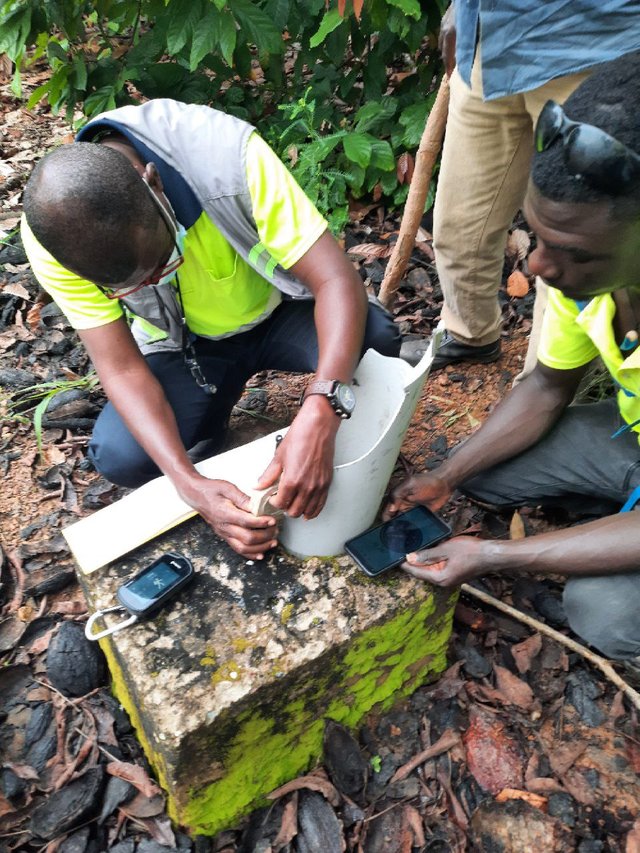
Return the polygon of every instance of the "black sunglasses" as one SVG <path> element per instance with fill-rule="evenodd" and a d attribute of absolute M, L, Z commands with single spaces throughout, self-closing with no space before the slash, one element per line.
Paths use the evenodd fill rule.
<path fill-rule="evenodd" d="M 568 118 L 560 105 L 550 99 L 543 108 L 537 122 L 534 136 L 536 152 L 541 152 L 548 149 L 559 137 L 562 141 L 565 160 L 571 174 L 584 178 L 594 187 L 610 195 L 623 195 L 631 192 L 640 179 L 640 156 L 622 143 L 604 131 L 592 125 L 573 121 Z"/>

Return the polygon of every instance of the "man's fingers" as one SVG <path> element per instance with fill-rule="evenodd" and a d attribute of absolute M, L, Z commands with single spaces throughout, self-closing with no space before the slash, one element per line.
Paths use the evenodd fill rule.
<path fill-rule="evenodd" d="M 278 459 L 274 457 L 271 462 L 260 477 L 255 486 L 256 490 L 262 490 L 268 488 L 276 483 L 281 476 L 283 471 L 282 465 Z"/>
<path fill-rule="evenodd" d="M 398 514 L 401 510 L 402 506 L 402 501 L 396 499 L 392 499 L 386 507 L 383 513 L 383 520 L 387 520 L 393 517 Z"/>
<path fill-rule="evenodd" d="M 274 506 L 289 513 L 290 508 L 295 498 L 295 488 L 290 484 L 285 483 L 281 478 L 277 493 L 270 498 L 270 503 Z"/>
<path fill-rule="evenodd" d="M 290 517 L 298 517 L 303 516 L 308 519 L 316 517 L 324 506 L 329 488 L 329 485 L 321 482 L 310 487 L 304 483 L 300 483 L 292 487 L 290 492 L 286 492 L 292 496 L 287 506 L 283 507 Z"/>
<path fill-rule="evenodd" d="M 410 493 L 405 490 L 402 492 L 394 492 L 391 497 L 390 500 L 383 513 L 383 520 L 387 520 L 398 514 L 398 513 L 411 508 L 414 504 L 410 501 Z"/>
<path fill-rule="evenodd" d="M 261 529 L 252 528 L 247 528 L 243 526 L 228 523 L 218 527 L 219 534 L 223 536 L 228 543 L 237 542 L 245 549 L 249 548 L 255 550 L 265 549 L 273 547 L 277 544 L 277 530 L 274 524 Z"/>
<path fill-rule="evenodd" d="M 432 571 L 433 566 L 425 567 L 418 567 L 405 562 L 400 566 L 403 570 L 417 579 L 429 582 L 435 585 L 442 586 L 447 586 L 447 579 L 436 571 Z"/>
<path fill-rule="evenodd" d="M 306 519 L 310 520 L 317 517 L 324 508 L 326 501 L 326 494 L 321 494 L 312 499 L 308 502 L 304 512 L 304 515 Z"/>
<path fill-rule="evenodd" d="M 247 545 L 239 540 L 231 538 L 226 540 L 231 548 L 242 556 L 251 559 L 261 560 L 266 556 L 267 552 L 277 545 L 277 542 L 273 542 L 263 543 L 259 545 Z"/>
<path fill-rule="evenodd" d="M 428 567 L 429 570 L 434 571 L 439 571 L 443 570 L 448 560 L 444 557 L 435 555 L 430 556 L 427 551 L 408 553 L 406 559 L 407 564 L 417 567 Z"/>
<path fill-rule="evenodd" d="M 250 498 L 232 483 L 225 481 L 221 481 L 222 484 L 219 490 L 219 493 L 223 500 L 229 501 L 229 505 L 242 511 L 247 510 L 250 502 Z"/>
<path fill-rule="evenodd" d="M 221 528 L 223 531 L 231 527 L 236 527 L 246 530 L 259 530 L 275 527 L 277 523 L 273 516 L 267 515 L 255 516 L 229 502 L 225 509 L 217 516 L 205 519 L 213 528 Z"/>

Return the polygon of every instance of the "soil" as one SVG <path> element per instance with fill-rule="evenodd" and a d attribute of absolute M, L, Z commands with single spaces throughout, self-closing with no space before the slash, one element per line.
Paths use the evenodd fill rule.
<path fill-rule="evenodd" d="M 515 621 L 463 599 L 456 612 L 450 669 L 435 685 L 426 686 L 384 718 L 368 720 L 357 733 L 328 724 L 323 765 L 277 794 L 274 805 L 214 839 L 191 840 L 168 822 L 162 798 L 126 719 L 110 696 L 99 661 L 84 660 L 83 669 L 96 675 L 79 696 L 52 676 L 57 652 L 76 648 L 76 626 L 86 618 L 86 607 L 76 584 L 72 562 L 59 533 L 62 527 L 125 493 L 107 483 L 86 462 L 85 451 L 93 421 L 104 401 L 99 388 L 83 389 L 45 416 L 40 453 L 32 415 L 19 390 L 29 380 L 14 371 L 28 371 L 38 383 L 85 376 L 90 365 L 63 317 L 43 303 L 27 264 L 13 246 L 0 250 L 0 467 L 4 474 L 0 502 L 1 537 L 0 707 L 0 850 L 152 852 L 172 848 L 235 853 L 327 851 L 523 851 L 528 850 L 631 851 L 640 849 L 638 806 L 640 759 L 637 714 L 605 679 L 580 658 Z M 510 387 L 523 364 L 533 293 L 510 297 L 503 287 L 504 334 L 498 363 L 447 369 L 430 377 L 404 443 L 392 484 L 413 470 L 435 467 L 457 443 L 474 431 Z M 27 110 L 1 85 L 0 228 L 9 233 L 19 221 L 21 189 L 35 161 L 53 145 L 73 139 L 67 124 L 43 107 Z M 268 372 L 254 377 L 233 416 L 230 433 L 236 445 L 291 422 L 305 379 Z M 426 218 L 395 308 L 403 332 L 428 336 L 438 319 L 441 301 Z M 367 286 L 376 291 L 384 272 L 384 252 L 362 247 L 388 247 L 397 236 L 398 221 L 378 206 L 365 211 L 355 208 L 345 243 Z M 556 579 L 487 578 L 485 589 L 566 632 Z M 456 532 L 466 530 L 493 537 L 513 536 L 513 519 L 491 514 L 458 498 L 445 511 Z M 567 522 L 534 510 L 521 512 L 528 535 Z M 505 257 L 505 278 L 522 267 L 522 257 L 512 253 Z M 36 70 L 24 80 L 27 92 L 41 82 Z"/>

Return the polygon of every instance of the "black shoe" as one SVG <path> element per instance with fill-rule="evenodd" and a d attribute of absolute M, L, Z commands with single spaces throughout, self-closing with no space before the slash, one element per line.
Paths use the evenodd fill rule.
<path fill-rule="evenodd" d="M 501 349 L 500 339 L 487 345 L 475 346 L 464 344 L 454 339 L 446 330 L 436 354 L 431 369 L 432 371 L 441 369 L 450 364 L 457 364 L 462 362 L 481 363 L 488 363 L 495 362 L 500 357 Z"/>
<path fill-rule="evenodd" d="M 416 366 L 419 363 L 429 347 L 431 342 L 431 338 L 425 338 L 418 335 L 411 334 L 403 337 L 399 354 L 399 358 L 403 360 L 412 366 Z"/>

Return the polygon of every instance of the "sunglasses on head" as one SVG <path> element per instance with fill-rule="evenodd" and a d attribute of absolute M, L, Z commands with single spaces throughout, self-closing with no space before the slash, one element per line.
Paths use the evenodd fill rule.
<path fill-rule="evenodd" d="M 568 118 L 560 105 L 550 99 L 543 108 L 537 122 L 534 136 L 536 152 L 546 151 L 559 138 L 562 142 L 565 161 L 571 174 L 586 179 L 593 187 L 611 195 L 621 195 L 629 193 L 640 180 L 640 155 L 604 131 L 592 125 L 573 121 Z"/>

